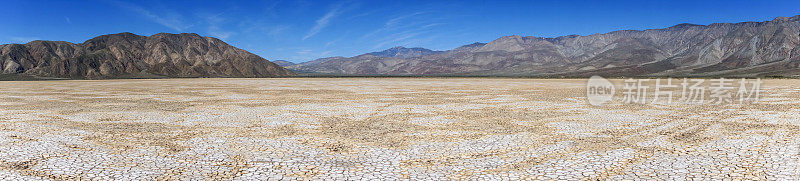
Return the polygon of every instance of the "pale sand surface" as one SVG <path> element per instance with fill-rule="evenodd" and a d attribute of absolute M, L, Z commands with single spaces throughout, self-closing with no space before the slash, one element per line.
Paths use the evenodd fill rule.
<path fill-rule="evenodd" d="M 799 180 L 800 173 L 800 80 L 765 80 L 762 103 L 717 105 L 667 104 L 632 105 L 621 104 L 619 89 L 615 101 L 601 107 L 587 105 L 585 95 L 585 80 L 456 78 L 288 78 L 284 79 L 182 79 L 0 82 L 0 180 L 13 179 L 190 180 L 207 179 L 244 180 L 263 179 L 306 180 L 329 179 L 348 180 L 401 179 L 452 180 L 475 179 L 650 179 L 667 180 L 697 178 L 720 179 Z"/>

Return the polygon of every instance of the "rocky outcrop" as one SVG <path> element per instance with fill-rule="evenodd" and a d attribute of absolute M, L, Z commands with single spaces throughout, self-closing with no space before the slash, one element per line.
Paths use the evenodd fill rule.
<path fill-rule="evenodd" d="M 589 76 L 594 75 L 617 76 L 710 76 L 725 75 L 748 76 L 781 75 L 797 76 L 800 70 L 800 16 L 793 17 L 780 17 L 768 22 L 718 23 L 707 25 L 681 24 L 664 29 L 636 30 L 626 30 L 586 36 L 573 35 L 550 38 L 514 35 L 502 37 L 486 44 L 477 43 L 463 46 L 452 50 L 411 57 L 393 57 L 360 55 L 355 57 L 339 57 L 322 59 L 291 66 L 290 69 L 308 72 L 339 74 L 387 74 L 410 75 L 440 74 L 453 75 L 501 75 L 524 76 Z"/>
<path fill-rule="evenodd" d="M 133 77 L 267 77 L 291 75 L 293 73 L 256 55 L 229 45 L 221 40 L 210 37 L 203 37 L 192 33 L 174 34 L 162 33 L 150 36 L 142 36 L 129 33 L 122 33 L 100 36 L 79 44 L 60 41 L 35 41 L 24 44 L 9 44 L 0 46 L 0 68 L 3 74 L 21 74 L 34 76 L 85 79 L 120 78 Z"/>

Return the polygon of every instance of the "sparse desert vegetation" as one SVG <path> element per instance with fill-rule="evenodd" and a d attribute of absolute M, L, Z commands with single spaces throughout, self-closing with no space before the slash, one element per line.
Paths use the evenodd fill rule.
<path fill-rule="evenodd" d="M 619 99 L 601 107 L 586 104 L 584 79 L 415 78 L 278 78 L 274 79 L 164 79 L 142 80 L 77 80 L 0 82 L 0 179 L 42 179 L 65 180 L 92 179 L 145 180 L 256 179 L 433 179 L 437 180 L 490 179 L 659 179 L 668 180 L 698 178 L 713 179 L 798 180 L 800 176 L 800 80 L 764 80 L 761 103 L 755 104 L 698 105 L 688 104 L 622 104 Z"/>

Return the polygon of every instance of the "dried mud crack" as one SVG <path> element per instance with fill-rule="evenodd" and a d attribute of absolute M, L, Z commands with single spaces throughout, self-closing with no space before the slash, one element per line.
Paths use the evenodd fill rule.
<path fill-rule="evenodd" d="M 800 99 L 800 80 L 764 80 L 763 102 L 756 104 L 701 105 L 681 104 L 624 104 L 617 99 L 602 107 L 588 105 L 585 100 L 585 80 L 551 79 L 421 78 L 288 78 L 284 79 L 184 79 L 0 82 L 0 180 L 260 180 L 271 179 L 298 180 L 355 179 L 418 180 L 534 179 L 539 180 L 666 180 L 687 179 L 800 180 Z"/>

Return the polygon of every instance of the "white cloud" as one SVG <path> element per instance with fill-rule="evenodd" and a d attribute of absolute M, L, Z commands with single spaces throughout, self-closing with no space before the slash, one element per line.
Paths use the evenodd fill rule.
<path fill-rule="evenodd" d="M 283 1 L 281 0 L 278 0 L 274 1 L 268 4 L 265 9 L 266 12 L 270 13 L 274 12 L 275 8 Z"/>
<path fill-rule="evenodd" d="M 418 36 L 424 33 L 425 32 L 413 31 L 405 31 L 407 32 L 403 32 L 392 34 L 392 35 L 385 38 L 380 42 L 371 48 L 375 49 L 391 44 L 395 44 L 391 46 L 396 46 L 408 40 L 413 39 Z"/>
<path fill-rule="evenodd" d="M 307 35 L 302 38 L 302 40 L 305 40 L 315 35 L 325 28 L 329 25 L 330 21 L 341 13 L 340 8 L 341 10 L 341 5 L 337 5 L 326 13 L 326 14 L 317 20 L 315 26 L 311 29 Z"/>
<path fill-rule="evenodd" d="M 208 33 L 213 37 L 219 38 L 220 39 L 225 40 L 231 36 L 236 33 L 230 31 L 226 31 L 220 28 L 219 24 L 223 22 L 224 22 L 225 19 L 220 16 L 223 14 L 218 14 L 216 15 L 208 16 L 205 18 L 208 24 Z"/>
<path fill-rule="evenodd" d="M 268 29 L 267 34 L 271 36 L 275 37 L 279 35 L 290 28 L 290 26 L 286 25 L 276 25 L 269 28 Z"/>
<path fill-rule="evenodd" d="M 363 40 L 370 37 L 382 32 L 391 31 L 401 28 L 400 24 L 401 25 L 408 24 L 406 23 L 402 23 L 402 21 L 410 18 L 416 16 L 421 15 L 426 13 L 428 12 L 419 11 L 421 12 L 416 12 L 397 16 L 386 21 L 382 27 L 371 32 L 365 34 L 359 38 L 359 40 Z"/>
<path fill-rule="evenodd" d="M 210 36 L 213 37 L 218 38 L 222 40 L 225 40 L 234 34 L 233 32 L 217 31 L 211 30 L 209 33 Z"/>
<path fill-rule="evenodd" d="M 393 27 L 398 25 L 405 19 L 406 19 L 419 15 L 426 13 L 427 12 L 416 12 L 414 13 L 408 14 L 399 16 L 388 20 L 385 24 L 384 27 Z"/>
<path fill-rule="evenodd" d="M 363 35 L 358 38 L 359 41 L 375 43 L 371 50 L 378 50 L 390 46 L 419 46 L 424 43 L 432 41 L 439 37 L 431 34 L 435 28 L 446 24 L 444 17 L 438 16 L 430 11 L 418 11 L 399 14 L 387 19 L 381 27 Z"/>
<path fill-rule="evenodd" d="M 181 16 L 176 13 L 172 12 L 155 13 L 140 6 L 124 2 L 116 1 L 115 0 L 115 4 L 120 7 L 130 10 L 139 14 L 161 25 L 177 31 L 183 31 L 192 25 L 187 25 L 181 20 Z"/>
<path fill-rule="evenodd" d="M 294 50 L 295 55 L 289 57 L 288 59 L 295 61 L 303 62 L 307 61 L 311 61 L 318 58 L 323 57 L 331 57 L 334 52 L 333 50 L 317 51 L 310 49 L 309 49 L 302 47 L 297 47 L 293 48 L 287 48 L 290 50 Z"/>
<path fill-rule="evenodd" d="M 12 37 L 10 38 L 12 42 L 17 43 L 23 44 L 26 43 L 37 40 L 41 40 L 41 38 L 37 37 Z"/>
<path fill-rule="evenodd" d="M 330 41 L 325 44 L 325 46 L 326 48 L 335 44 L 339 41 L 337 40 L 333 41 Z"/>
<path fill-rule="evenodd" d="M 308 54 L 312 53 L 312 50 L 308 49 L 302 49 L 304 50 L 300 50 L 295 53 L 300 54 L 302 55 L 304 54 Z"/>

